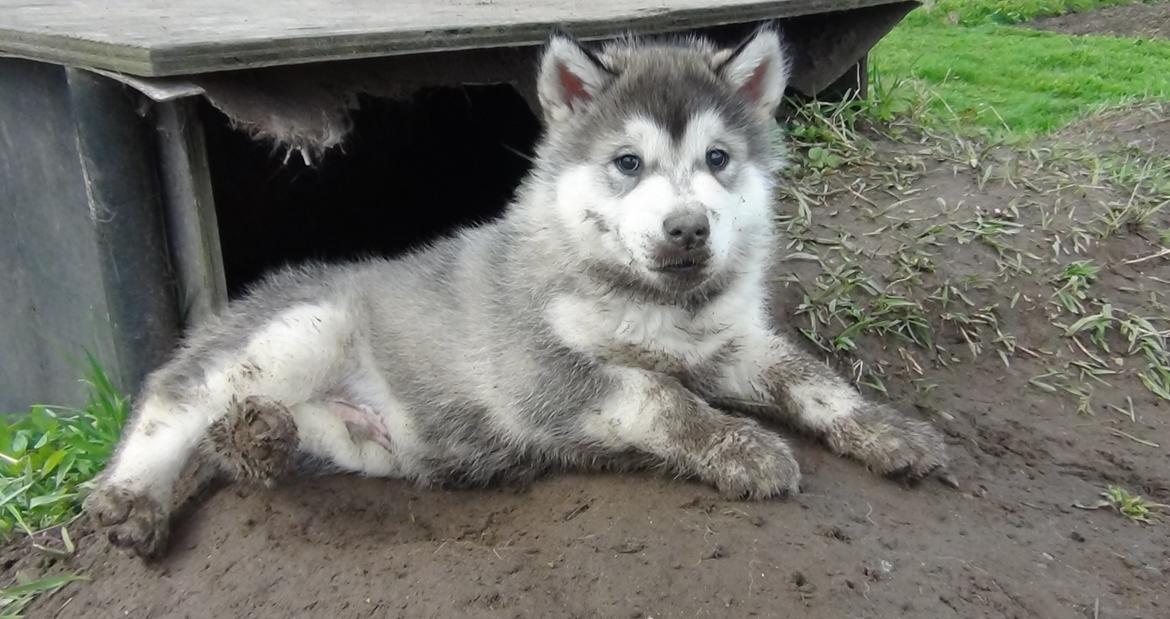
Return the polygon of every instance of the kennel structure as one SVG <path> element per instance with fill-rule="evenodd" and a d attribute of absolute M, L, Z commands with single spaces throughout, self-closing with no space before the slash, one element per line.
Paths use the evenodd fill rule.
<path fill-rule="evenodd" d="M 879 0 L 591 0 L 587 2 L 503 0 L 294 0 L 241 2 L 222 0 L 0 0 L 0 358 L 0 411 L 19 411 L 34 403 L 74 404 L 82 401 L 85 352 L 100 359 L 116 385 L 133 394 L 146 374 L 167 355 L 184 327 L 210 317 L 263 269 L 288 260 L 393 252 L 459 223 L 492 216 L 466 206 L 472 198 L 502 206 L 526 167 L 525 153 L 540 132 L 532 81 L 540 47 L 557 26 L 588 42 L 626 33 L 651 34 L 694 31 L 730 43 L 764 21 L 776 20 L 785 34 L 793 64 L 790 89 L 801 96 L 835 97 L 864 90 L 867 52 L 918 2 Z M 411 187 L 412 182 L 434 188 L 487 187 L 441 199 Z M 488 146 L 451 148 L 468 136 Z M 440 115 L 448 107 L 461 115 L 459 123 Z"/>

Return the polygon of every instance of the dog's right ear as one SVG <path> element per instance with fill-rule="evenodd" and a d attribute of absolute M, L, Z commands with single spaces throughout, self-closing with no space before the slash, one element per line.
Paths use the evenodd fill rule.
<path fill-rule="evenodd" d="M 538 94 L 547 123 L 561 122 L 587 108 L 595 97 L 612 78 L 612 74 L 594 54 L 564 32 L 558 30 L 552 34 L 543 56 L 538 79 Z"/>

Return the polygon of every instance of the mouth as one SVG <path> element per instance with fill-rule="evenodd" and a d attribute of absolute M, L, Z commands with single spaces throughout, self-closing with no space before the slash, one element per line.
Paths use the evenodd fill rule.
<path fill-rule="evenodd" d="M 682 275 L 689 275 L 701 272 L 706 267 L 706 261 L 698 260 L 684 259 L 662 264 L 655 266 L 652 270 L 660 273 Z"/>
<path fill-rule="evenodd" d="M 655 255 L 647 256 L 651 258 L 648 270 L 656 275 L 664 285 L 673 288 L 689 288 L 705 280 L 714 266 L 711 253 L 706 247 L 690 250 L 680 251 L 675 248 L 661 248 Z"/>

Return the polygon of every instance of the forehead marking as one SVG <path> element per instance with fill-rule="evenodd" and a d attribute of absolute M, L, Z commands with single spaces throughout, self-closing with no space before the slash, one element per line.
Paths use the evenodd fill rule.
<path fill-rule="evenodd" d="M 688 119 L 684 133 L 675 139 L 668 130 L 653 120 L 641 114 L 631 116 L 623 126 L 624 136 L 628 146 L 635 149 L 648 166 L 663 166 L 689 168 L 695 162 L 702 161 L 707 150 L 720 142 L 726 147 L 738 142 L 734 136 L 728 134 L 726 123 L 715 110 L 705 110 Z"/>
<path fill-rule="evenodd" d="M 731 95 L 728 85 L 711 68 L 707 58 L 687 50 L 660 46 L 657 54 L 631 55 L 619 87 L 618 107 L 636 109 L 651 117 L 676 140 L 681 140 L 690 119 L 701 109 L 721 106 L 727 102 Z"/>
<path fill-rule="evenodd" d="M 630 145 L 640 150 L 640 154 L 647 163 L 656 164 L 662 163 L 669 158 L 672 145 L 670 136 L 663 128 L 652 120 L 641 115 L 635 115 L 626 122 L 624 128 L 624 133 L 630 141 Z"/>
<path fill-rule="evenodd" d="M 726 126 L 721 117 L 715 112 L 711 110 L 705 110 L 694 115 L 689 122 L 680 147 L 681 154 L 687 160 L 693 160 L 704 156 L 707 150 L 720 138 L 726 139 Z"/>

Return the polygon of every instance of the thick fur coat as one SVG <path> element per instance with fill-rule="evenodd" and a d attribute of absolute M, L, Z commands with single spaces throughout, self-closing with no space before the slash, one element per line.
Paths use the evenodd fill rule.
<path fill-rule="evenodd" d="M 782 421 L 880 473 L 925 476 L 945 463 L 943 439 L 932 427 L 865 400 L 825 365 L 776 334 L 766 310 L 765 272 L 772 259 L 773 173 L 780 155 L 770 137 L 787 78 L 787 64 L 778 33 L 765 27 L 733 49 L 718 49 L 700 39 L 662 42 L 621 40 L 593 52 L 564 35 L 552 36 L 536 79 L 547 126 L 533 169 L 502 220 L 465 231 L 400 259 L 305 267 L 275 273 L 211 323 L 195 329 L 173 358 L 149 378 L 119 450 L 86 506 L 114 543 L 148 557 L 164 549 L 178 479 L 193 460 L 238 478 L 273 479 L 298 471 L 337 470 L 410 479 L 422 485 L 473 485 L 529 477 L 551 468 L 651 467 L 710 483 L 732 498 L 766 498 L 799 491 L 800 470 L 786 441 L 749 416 L 728 414 L 711 403 L 753 402 L 749 412 Z"/>

